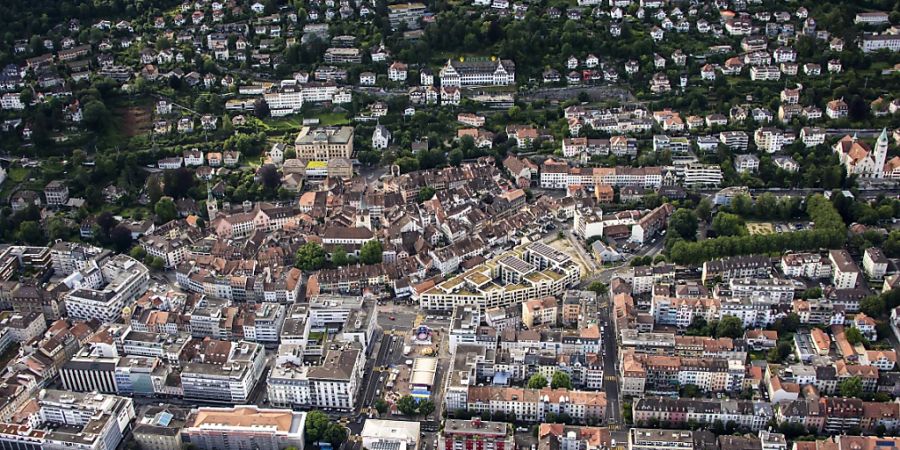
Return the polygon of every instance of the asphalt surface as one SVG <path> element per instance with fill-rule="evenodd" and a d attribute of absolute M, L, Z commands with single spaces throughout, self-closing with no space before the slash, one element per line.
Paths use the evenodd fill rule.
<path fill-rule="evenodd" d="M 612 431 L 619 429 L 624 425 L 622 415 L 620 393 L 617 367 L 618 361 L 618 348 L 614 321 L 609 318 L 613 316 L 613 305 L 608 295 L 598 297 L 597 317 L 599 324 L 603 327 L 601 335 L 603 352 L 602 359 L 603 359 L 604 377 L 603 389 L 607 397 L 607 411 L 606 422 Z"/>

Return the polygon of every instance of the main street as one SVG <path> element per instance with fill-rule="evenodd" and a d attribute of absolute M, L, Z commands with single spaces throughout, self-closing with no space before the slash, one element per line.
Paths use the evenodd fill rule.
<path fill-rule="evenodd" d="M 597 313 L 598 323 L 601 328 L 603 370 L 604 376 L 603 388 L 607 398 L 607 424 L 611 430 L 615 430 L 624 425 L 621 408 L 617 367 L 618 361 L 618 349 L 615 326 L 615 321 L 610 319 L 614 316 L 612 303 L 609 294 L 598 296 L 598 303 Z"/>

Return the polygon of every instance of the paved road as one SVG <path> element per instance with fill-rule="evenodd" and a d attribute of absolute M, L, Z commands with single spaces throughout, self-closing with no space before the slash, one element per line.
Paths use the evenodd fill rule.
<path fill-rule="evenodd" d="M 874 199 L 880 195 L 897 197 L 900 193 L 900 188 L 896 184 L 890 185 L 891 182 L 882 182 L 877 186 L 862 185 L 858 189 L 858 196 L 867 199 Z M 770 193 L 777 197 L 784 197 L 788 196 L 795 197 L 804 197 L 810 194 L 826 192 L 820 188 L 792 188 L 788 189 L 776 188 L 768 188 L 766 189 L 750 189 L 749 193 L 754 196 Z M 703 189 L 698 191 L 707 196 L 713 196 L 721 189 Z"/>
<path fill-rule="evenodd" d="M 603 389 L 607 397 L 607 423 L 611 430 L 619 429 L 623 424 L 620 398 L 618 374 L 616 369 L 618 361 L 618 348 L 614 321 L 609 319 L 614 316 L 612 312 L 613 306 L 608 295 L 603 295 L 598 298 L 597 318 L 599 323 L 603 328 L 601 338 L 603 342 L 603 358 L 604 378 Z"/>
<path fill-rule="evenodd" d="M 584 249 L 582 244 L 576 239 L 571 230 L 567 229 L 563 231 L 565 236 L 568 240 L 570 244 L 576 251 L 581 260 L 585 263 L 592 272 L 597 270 L 597 266 L 593 259 Z"/>

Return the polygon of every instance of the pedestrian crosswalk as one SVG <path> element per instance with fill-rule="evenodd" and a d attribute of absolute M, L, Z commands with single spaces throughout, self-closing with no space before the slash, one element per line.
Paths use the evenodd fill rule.
<path fill-rule="evenodd" d="M 604 377 L 606 381 L 618 381 L 618 377 L 614 375 L 608 375 Z"/>

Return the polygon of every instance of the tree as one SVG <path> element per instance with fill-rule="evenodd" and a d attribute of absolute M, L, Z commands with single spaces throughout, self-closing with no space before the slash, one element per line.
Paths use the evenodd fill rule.
<path fill-rule="evenodd" d="M 267 118 L 270 114 L 270 109 L 268 103 L 263 99 L 257 99 L 254 103 L 254 115 L 259 118 Z"/>
<path fill-rule="evenodd" d="M 436 191 L 432 188 L 427 186 L 420 189 L 418 193 L 417 198 L 418 202 L 421 203 L 431 199 L 434 195 Z"/>
<path fill-rule="evenodd" d="M 886 304 L 884 300 L 881 296 L 870 296 L 863 299 L 860 303 L 860 310 L 870 317 L 878 319 L 883 317 L 886 311 Z"/>
<path fill-rule="evenodd" d="M 387 402 L 382 398 L 377 398 L 373 404 L 373 405 L 378 413 L 384 415 L 387 411 L 389 406 Z"/>
<path fill-rule="evenodd" d="M 568 389 L 572 389 L 572 384 L 571 377 L 567 373 L 560 371 L 556 371 L 553 375 L 551 381 L 551 388 L 556 389 L 561 388 Z"/>
<path fill-rule="evenodd" d="M 821 287 L 814 287 L 805 290 L 801 293 L 800 297 L 805 300 L 812 299 L 817 299 L 822 297 L 822 291 Z"/>
<path fill-rule="evenodd" d="M 418 408 L 415 399 L 410 395 L 405 395 L 398 400 L 397 403 L 398 410 L 404 415 L 408 416 L 412 416 L 416 414 Z"/>
<path fill-rule="evenodd" d="M 270 164 L 266 164 L 259 169 L 259 178 L 263 185 L 267 190 L 271 191 L 278 187 L 281 182 L 281 178 L 276 167 Z"/>
<path fill-rule="evenodd" d="M 697 229 L 698 227 L 696 214 L 691 210 L 683 208 L 674 212 L 670 218 L 668 225 L 669 233 L 673 233 L 685 240 L 692 241 L 696 239 Z"/>
<path fill-rule="evenodd" d="M 133 240 L 131 230 L 120 224 L 114 227 L 110 232 L 110 242 L 118 252 L 123 252 L 131 246 Z"/>
<path fill-rule="evenodd" d="M 178 215 L 177 208 L 171 197 L 163 197 L 155 204 L 154 210 L 160 223 L 166 223 L 175 219 Z"/>
<path fill-rule="evenodd" d="M 855 376 L 846 379 L 840 382 L 838 386 L 838 391 L 842 397 L 853 398 L 859 398 L 863 391 L 861 379 L 859 377 Z"/>
<path fill-rule="evenodd" d="M 147 187 L 147 194 L 152 204 L 156 204 L 162 196 L 163 192 L 159 182 L 159 178 L 153 177 L 148 180 Z"/>
<path fill-rule="evenodd" d="M 312 271 L 321 269 L 324 265 L 326 260 L 326 254 L 324 250 L 319 244 L 313 243 L 308 243 L 301 246 L 297 251 L 295 255 L 295 267 L 299 268 L 306 271 Z"/>
<path fill-rule="evenodd" d="M 162 258 L 158 257 L 152 257 L 152 259 L 149 264 L 150 268 L 156 271 L 160 271 L 164 269 L 165 267 L 165 262 Z"/>
<path fill-rule="evenodd" d="M 782 318 L 776 319 L 774 326 L 776 330 L 787 332 L 796 332 L 800 325 L 800 318 L 798 314 L 792 312 L 786 316 Z"/>
<path fill-rule="evenodd" d="M 608 285 L 600 281 L 594 281 L 588 286 L 587 290 L 595 292 L 599 296 L 605 295 L 608 291 Z"/>
<path fill-rule="evenodd" d="M 347 430 L 339 424 L 333 421 L 324 413 L 320 411 L 312 411 L 307 414 L 305 429 L 305 440 L 307 444 L 314 444 L 318 442 L 329 442 L 334 448 L 338 448 L 347 439 Z"/>
<path fill-rule="evenodd" d="M 98 100 L 91 100 L 86 103 L 82 112 L 82 122 L 89 128 L 96 131 L 104 129 L 108 122 L 109 116 L 109 112 L 104 103 Z"/>
<path fill-rule="evenodd" d="M 546 387 L 548 383 L 546 378 L 542 374 L 536 373 L 530 377 L 527 383 L 527 387 L 530 389 L 542 389 Z"/>
<path fill-rule="evenodd" d="M 71 234 L 72 231 L 66 223 L 66 221 L 59 217 L 53 217 L 48 221 L 47 228 L 47 233 L 50 241 L 52 242 L 58 239 L 67 240 Z"/>
<path fill-rule="evenodd" d="M 20 223 L 17 232 L 17 239 L 31 245 L 41 244 L 44 240 L 42 231 L 38 222 L 29 220 Z"/>
<path fill-rule="evenodd" d="M 713 218 L 712 227 L 717 236 L 741 236 L 747 234 L 746 226 L 743 219 L 741 217 L 734 214 L 720 212 Z"/>
<path fill-rule="evenodd" d="M 435 411 L 435 406 L 433 402 L 429 400 L 423 400 L 419 405 L 419 414 L 426 417 Z"/>
<path fill-rule="evenodd" d="M 859 344 L 864 342 L 865 338 L 862 333 L 857 327 L 854 326 L 846 331 L 845 336 L 848 342 L 853 345 Z"/>
<path fill-rule="evenodd" d="M 383 248 L 381 242 L 377 238 L 364 243 L 360 250 L 360 262 L 363 264 L 376 264 L 382 262 L 383 254 Z"/>
<path fill-rule="evenodd" d="M 769 351 L 767 358 L 768 361 L 774 363 L 782 363 L 792 354 L 793 350 L 792 345 L 788 342 L 782 341 Z"/>
<path fill-rule="evenodd" d="M 743 334 L 743 323 L 738 317 L 725 315 L 718 323 L 716 327 L 716 337 L 729 337 L 733 339 L 740 338 Z"/>
<path fill-rule="evenodd" d="M 462 162 L 464 158 L 464 154 L 462 150 L 457 148 L 449 152 L 448 159 L 449 164 L 453 166 L 459 166 Z"/>
<path fill-rule="evenodd" d="M 712 206 L 711 202 L 709 198 L 703 197 L 698 204 L 695 209 L 695 213 L 700 220 L 708 221 L 711 215 Z"/>
<path fill-rule="evenodd" d="M 337 246 L 332 253 L 331 258 L 333 265 L 338 267 L 342 266 L 347 265 L 349 261 L 347 253 L 343 246 Z"/>
<path fill-rule="evenodd" d="M 190 189 L 194 186 L 194 175 L 191 170 L 183 167 L 174 170 L 166 171 L 164 175 L 164 193 L 174 199 L 185 197 Z"/>
<path fill-rule="evenodd" d="M 134 246 L 131 250 L 129 254 L 131 257 L 137 260 L 142 260 L 146 257 L 146 252 L 143 248 L 139 246 Z"/>

